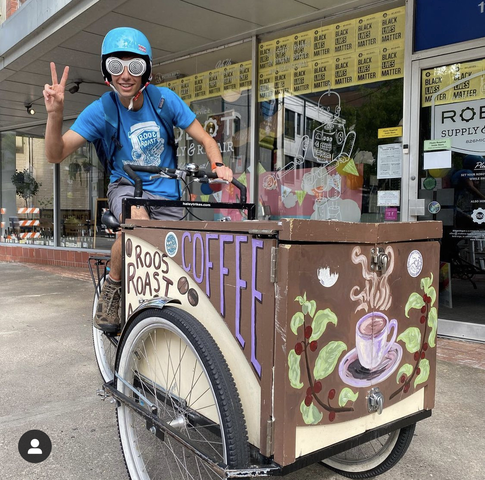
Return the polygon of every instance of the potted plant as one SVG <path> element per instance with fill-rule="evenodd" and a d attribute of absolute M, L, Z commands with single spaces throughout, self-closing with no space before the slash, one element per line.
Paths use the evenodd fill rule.
<path fill-rule="evenodd" d="M 16 194 L 24 199 L 27 208 L 29 199 L 36 195 L 39 189 L 42 184 L 36 181 L 33 175 L 26 168 L 22 171 L 16 170 L 16 172 L 12 175 L 11 179 L 16 189 Z"/>

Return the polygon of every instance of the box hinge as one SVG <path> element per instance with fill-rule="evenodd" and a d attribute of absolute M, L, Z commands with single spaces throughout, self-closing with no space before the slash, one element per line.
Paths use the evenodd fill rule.
<path fill-rule="evenodd" d="M 278 248 L 273 246 L 271 249 L 271 263 L 270 280 L 273 284 L 277 282 L 277 264 Z"/>

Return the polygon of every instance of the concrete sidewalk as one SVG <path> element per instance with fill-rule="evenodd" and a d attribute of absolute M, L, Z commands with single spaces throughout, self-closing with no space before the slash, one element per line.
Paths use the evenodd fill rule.
<path fill-rule="evenodd" d="M 91 308 L 93 286 L 86 272 L 37 265 L 0 263 L 0 479 L 11 480 L 128 479 L 118 438 L 114 405 L 102 401 L 95 393 L 102 383 L 94 358 L 91 329 Z M 485 417 L 483 410 L 485 395 L 485 345 L 439 338 L 438 343 L 438 371 L 436 407 L 431 418 L 418 424 L 415 436 L 406 455 L 396 467 L 378 478 L 384 480 L 397 479 L 482 480 L 485 476 Z M 52 453 L 46 461 L 36 464 L 24 461 L 18 452 L 18 441 L 25 432 L 34 429 L 46 432 L 52 441 Z M 317 465 L 284 477 L 291 480 L 335 480 L 343 478 Z"/>

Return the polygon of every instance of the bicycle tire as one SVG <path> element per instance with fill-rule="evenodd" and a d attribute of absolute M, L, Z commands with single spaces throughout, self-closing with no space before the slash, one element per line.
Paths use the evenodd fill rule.
<path fill-rule="evenodd" d="M 205 328 L 192 316 L 183 310 L 173 307 L 161 309 L 151 309 L 141 313 L 132 323 L 123 339 L 116 369 L 121 378 L 138 388 L 139 392 L 157 406 L 157 413 L 161 421 L 175 427 L 181 436 L 192 441 L 198 449 L 230 467 L 243 468 L 249 464 L 249 448 L 245 423 L 240 401 L 233 378 L 217 345 Z M 132 480 L 153 480 L 165 478 L 187 478 L 205 480 L 225 478 L 217 473 L 187 448 L 166 433 L 162 441 L 147 429 L 146 420 L 122 402 L 117 409 L 118 430 L 126 467 Z M 141 404 L 146 402 L 117 378 L 117 389 Z"/>
<path fill-rule="evenodd" d="M 414 434 L 416 423 L 412 425 L 399 429 L 334 456 L 321 461 L 320 464 L 343 476 L 353 479 L 364 479 L 373 478 L 386 472 L 396 465 L 405 454 L 410 444 Z"/>
<path fill-rule="evenodd" d="M 105 383 L 114 379 L 114 368 L 116 356 L 117 344 L 117 337 L 109 337 L 101 330 L 95 327 L 95 320 L 94 320 L 99 297 L 99 292 L 105 280 L 102 278 L 99 285 L 99 290 L 96 289 L 93 300 L 92 317 L 92 338 L 96 362 L 100 373 Z"/>

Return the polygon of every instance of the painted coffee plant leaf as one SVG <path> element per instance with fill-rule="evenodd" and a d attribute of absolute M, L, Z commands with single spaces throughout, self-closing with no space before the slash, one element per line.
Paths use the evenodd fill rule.
<path fill-rule="evenodd" d="M 412 374 L 413 370 L 413 366 L 409 364 L 406 364 L 402 365 L 398 372 L 396 377 L 396 381 L 398 384 L 402 382 L 401 381 L 402 375 L 405 375 L 407 377 L 408 377 Z"/>
<path fill-rule="evenodd" d="M 288 374 L 291 386 L 296 389 L 301 389 L 304 385 L 300 379 L 301 374 L 300 365 L 300 360 L 301 356 L 299 355 L 292 349 L 288 355 L 288 360 L 289 370 Z"/>
<path fill-rule="evenodd" d="M 409 310 L 413 308 L 417 309 L 421 309 L 425 304 L 424 299 L 423 301 L 423 296 L 418 293 L 414 292 L 409 296 L 409 298 L 405 306 L 405 314 L 408 319 L 409 317 Z"/>
<path fill-rule="evenodd" d="M 313 315 L 314 316 L 316 308 L 316 302 L 313 300 L 309 301 L 307 301 L 302 304 L 302 313 L 305 315 L 309 314 L 313 319 Z"/>
<path fill-rule="evenodd" d="M 314 372 L 313 371 L 315 380 L 320 380 L 326 377 L 333 372 L 340 356 L 343 351 L 347 350 L 347 345 L 340 341 L 330 341 L 325 347 L 321 349 L 315 363 Z"/>
<path fill-rule="evenodd" d="M 303 400 L 300 406 L 300 410 L 304 421 L 307 425 L 314 425 L 319 423 L 323 419 L 323 415 L 314 404 L 307 406 Z"/>
<path fill-rule="evenodd" d="M 419 351 L 421 347 L 421 331 L 416 327 L 410 327 L 407 329 L 397 337 L 397 341 L 404 341 L 406 348 L 410 353 L 414 353 Z"/>
<path fill-rule="evenodd" d="M 428 339 L 428 343 L 430 347 L 434 348 L 436 344 L 435 342 L 436 338 L 437 331 L 438 319 L 437 309 L 434 307 L 432 307 L 429 312 L 428 319 L 428 325 L 431 329 Z"/>
<path fill-rule="evenodd" d="M 304 316 L 302 312 L 298 312 L 293 315 L 293 316 L 290 323 L 290 327 L 292 331 L 295 335 L 297 335 L 297 331 L 300 326 L 303 325 L 304 321 Z"/>
<path fill-rule="evenodd" d="M 305 291 L 303 296 L 297 296 L 295 299 L 295 301 L 297 301 L 302 305 L 307 301 L 306 298 L 306 293 Z"/>
<path fill-rule="evenodd" d="M 339 405 L 340 407 L 344 407 L 349 401 L 355 402 L 357 399 L 359 395 L 359 393 L 354 393 L 350 388 L 346 387 L 341 391 L 341 392 L 339 396 Z"/>
<path fill-rule="evenodd" d="M 435 302 L 437 297 L 436 291 L 434 287 L 432 287 L 433 278 L 433 274 L 431 273 L 430 272 L 430 277 L 426 277 L 421 280 L 421 288 L 428 297 L 430 297 L 431 301 L 431 305 L 434 305 Z"/>
<path fill-rule="evenodd" d="M 425 293 L 428 293 L 429 289 L 432 285 L 433 279 L 433 275 L 430 271 L 430 277 L 425 277 L 421 279 L 420 286 L 422 290 L 424 290 Z"/>
<path fill-rule="evenodd" d="M 315 315 L 313 319 L 312 328 L 312 334 L 309 340 L 310 342 L 319 339 L 325 331 L 328 323 L 333 323 L 331 324 L 337 325 L 337 317 L 333 311 L 328 308 L 324 310 L 319 310 Z"/>
<path fill-rule="evenodd" d="M 420 360 L 419 365 L 419 373 L 416 378 L 414 383 L 414 387 L 422 383 L 424 383 L 428 380 L 430 372 L 430 365 L 429 360 L 425 358 Z"/>

